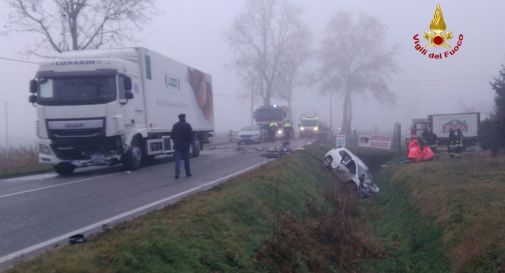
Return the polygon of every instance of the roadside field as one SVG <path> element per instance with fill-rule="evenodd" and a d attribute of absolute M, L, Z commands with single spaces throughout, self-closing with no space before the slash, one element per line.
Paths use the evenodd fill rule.
<path fill-rule="evenodd" d="M 21 146 L 23 147 L 12 148 L 9 150 L 4 149 L 0 149 L 0 178 L 3 178 L 21 175 L 40 173 L 50 171 L 52 170 L 51 166 L 38 163 L 38 151 L 36 147 L 32 146 Z"/>
<path fill-rule="evenodd" d="M 468 153 L 461 159 L 450 159 L 443 153 L 440 160 L 416 164 L 398 165 L 392 162 L 390 167 L 382 171 L 379 178 L 383 190 L 378 200 L 368 201 L 364 206 L 370 210 L 369 219 L 379 237 L 384 240 L 389 257 L 373 265 L 377 268 L 371 272 L 389 272 L 401 269 L 413 272 L 505 272 L 505 156 L 494 158 L 483 152 Z"/>

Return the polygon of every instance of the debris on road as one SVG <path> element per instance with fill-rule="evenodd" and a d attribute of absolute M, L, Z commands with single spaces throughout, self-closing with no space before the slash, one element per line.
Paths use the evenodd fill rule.
<path fill-rule="evenodd" d="M 76 234 L 70 237 L 69 238 L 69 244 L 72 245 L 77 244 L 81 244 L 86 242 L 86 239 L 84 235 L 82 234 Z"/>

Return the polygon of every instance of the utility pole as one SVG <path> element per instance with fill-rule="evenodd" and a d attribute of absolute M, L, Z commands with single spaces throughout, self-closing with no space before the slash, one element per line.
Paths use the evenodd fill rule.
<path fill-rule="evenodd" d="M 254 80 L 251 80 L 251 126 L 254 125 Z"/>
<path fill-rule="evenodd" d="M 4 103 L 5 113 L 5 145 L 7 152 L 9 149 L 9 143 L 8 136 L 9 138 L 8 129 L 8 103 L 6 102 Z"/>
<path fill-rule="evenodd" d="M 330 101 L 329 99 L 330 103 L 330 130 L 333 129 L 333 109 L 332 105 L 333 101 L 333 90 L 330 90 Z"/>

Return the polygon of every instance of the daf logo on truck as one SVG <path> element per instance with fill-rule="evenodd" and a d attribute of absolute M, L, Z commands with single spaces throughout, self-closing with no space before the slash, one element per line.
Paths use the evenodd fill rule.
<path fill-rule="evenodd" d="M 78 167 L 123 165 L 126 169 L 133 170 L 138 169 L 143 161 L 154 159 L 156 155 L 170 154 L 174 152 L 170 135 L 172 127 L 180 113 L 186 113 L 194 129 L 194 141 L 190 146 L 192 156 L 197 156 L 214 128 L 212 81 L 210 75 L 144 48 L 126 48 L 122 49 L 80 51 L 61 53 L 55 61 L 41 64 L 34 79 L 30 82 L 30 95 L 29 100 L 37 109 L 39 149 L 39 162 L 53 165 L 56 172 L 63 175 L 69 175 Z M 152 71 L 164 71 L 170 71 L 170 75 L 153 77 Z M 168 92 L 164 87 L 183 92 Z"/>
<path fill-rule="evenodd" d="M 84 123 L 67 123 L 66 125 L 65 123 L 65 128 L 68 129 L 78 129 L 86 127 Z"/>

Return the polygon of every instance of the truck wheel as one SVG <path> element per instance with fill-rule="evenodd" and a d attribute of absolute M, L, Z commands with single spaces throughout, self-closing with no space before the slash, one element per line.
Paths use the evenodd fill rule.
<path fill-rule="evenodd" d="M 127 153 L 125 154 L 123 158 L 123 162 L 125 169 L 130 170 L 135 170 L 139 169 L 142 163 L 143 153 L 141 144 L 137 137 L 132 140 L 131 146 Z"/>
<path fill-rule="evenodd" d="M 59 175 L 66 176 L 73 174 L 74 170 L 75 170 L 76 166 L 69 163 L 61 163 L 54 166 L 53 167 L 53 168 L 57 174 L 58 173 Z"/>
<path fill-rule="evenodd" d="M 144 155 L 143 158 L 142 164 L 145 165 L 151 165 L 155 163 L 156 161 L 156 159 L 154 155 Z"/>
<path fill-rule="evenodd" d="M 200 144 L 199 140 L 196 140 L 191 144 L 190 149 L 190 155 L 193 157 L 198 157 L 200 154 Z"/>

